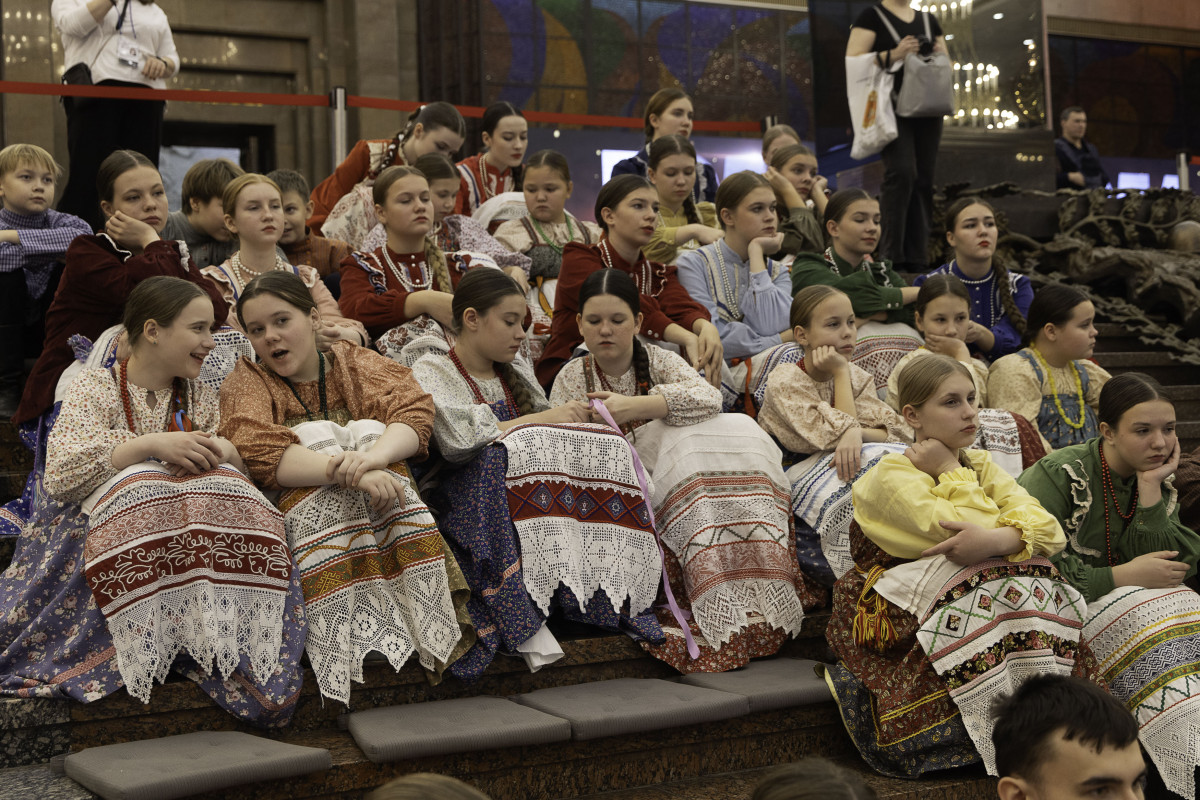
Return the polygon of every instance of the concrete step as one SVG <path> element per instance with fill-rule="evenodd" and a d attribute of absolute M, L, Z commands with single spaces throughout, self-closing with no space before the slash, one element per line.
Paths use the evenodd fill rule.
<path fill-rule="evenodd" d="M 1200 366 L 1185 363 L 1176 359 L 1171 353 L 1160 351 L 1133 351 L 1097 352 L 1094 356 L 1096 362 L 1114 375 L 1129 372 L 1141 372 L 1149 375 L 1159 381 L 1165 386 L 1200 384 Z"/>

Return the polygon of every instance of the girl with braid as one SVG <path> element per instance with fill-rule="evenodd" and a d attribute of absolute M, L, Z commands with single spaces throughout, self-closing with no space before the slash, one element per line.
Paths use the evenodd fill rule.
<path fill-rule="evenodd" d="M 314 207 L 308 226 L 315 232 L 319 231 L 336 204 L 362 183 L 367 190 L 385 168 L 395 165 L 413 165 L 418 158 L 429 153 L 442 153 L 451 157 L 461 148 L 466 136 L 465 122 L 456 107 L 444 102 L 434 102 L 422 106 L 410 115 L 404 128 L 391 139 L 360 140 L 334 172 L 313 190 L 311 197 Z M 374 226 L 375 219 L 363 220 L 361 227 L 364 234 Z"/>
<path fill-rule="evenodd" d="M 423 173 L 413 167 L 394 166 L 385 169 L 373 186 L 375 210 L 387 233 L 387 243 L 369 253 L 357 251 L 343 261 L 340 304 L 344 314 L 363 323 L 384 353 L 398 359 L 400 348 L 414 336 L 429 334 L 444 338 L 451 325 L 451 302 L 453 286 L 445 256 L 428 235 L 433 226 L 434 212 L 429 184 Z"/>
<path fill-rule="evenodd" d="M 710 201 L 696 201 L 693 196 L 698 167 L 695 148 L 688 139 L 680 135 L 669 135 L 657 139 L 649 146 L 646 176 L 657 191 L 659 217 L 654 234 L 644 249 L 647 259 L 666 264 L 674 264 L 679 252 L 709 244 L 723 237 L 718 225 L 715 205 Z"/>
<path fill-rule="evenodd" d="M 658 529 L 665 546 L 674 596 L 691 607 L 690 632 L 700 646 L 700 658 L 688 659 L 681 630 L 662 645 L 643 645 L 649 652 L 683 672 L 722 671 L 746 665 L 750 658 L 773 655 L 787 638 L 799 631 L 804 609 L 790 524 L 789 487 L 781 467 L 781 453 L 770 437 L 745 414 L 721 414 L 721 395 L 681 357 L 663 348 L 644 346 L 635 336 L 642 322 L 639 290 L 630 275 L 615 269 L 592 272 L 580 289 L 576 321 L 590 353 L 569 361 L 555 379 L 550 402 L 560 405 L 599 400 L 632 443 L 653 478 L 653 500 Z M 658 621 L 666 628 L 679 626 L 668 612 L 662 612 Z"/>
<path fill-rule="evenodd" d="M 992 206 L 979 198 L 964 196 L 946 210 L 946 237 L 955 254 L 951 262 L 933 270 L 929 274 L 950 274 L 959 278 L 966 286 L 971 296 L 971 321 L 966 334 L 966 341 L 973 353 L 991 361 L 1017 351 L 1026 332 L 1026 321 L 1033 298 L 1033 288 L 1027 276 L 1010 273 L 1002 261 L 995 258 L 998 231 Z M 920 276 L 913 283 L 919 287 L 927 276 Z"/>
<path fill-rule="evenodd" d="M 514 361 L 525 338 L 526 297 L 514 280 L 497 270 L 480 269 L 467 272 L 452 299 L 454 346 L 427 336 L 409 348 L 425 347 L 413 367 L 413 374 L 435 402 L 433 440 L 445 464 L 429 497 L 472 592 L 470 615 L 479 639 L 476 649 L 451 669 L 461 678 L 473 678 L 500 651 L 523 654 L 534 669 L 563 655 L 543 622 L 555 606 L 578 620 L 612 629 L 631 627 L 640 636 L 658 641 L 664 636 L 649 608 L 655 599 L 661 575 L 659 556 L 643 498 L 638 489 L 629 446 L 619 432 L 589 423 L 593 416 L 583 397 L 552 408 L 530 370 Z"/>

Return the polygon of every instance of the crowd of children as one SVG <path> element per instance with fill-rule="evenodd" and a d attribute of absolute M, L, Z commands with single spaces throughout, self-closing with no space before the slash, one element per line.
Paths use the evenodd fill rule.
<path fill-rule="evenodd" d="M 104 229 L 51 209 L 60 168 L 41 147 L 14 144 L 0 151 L 0 274 L 7 283 L 9 347 L 0 363 L 0 406 L 36 453 L 24 495 L 0 511 L 0 534 L 19 537 L 14 560 L 0 580 L 0 694 L 92 701 L 123 687 L 143 701 L 171 669 L 185 673 L 233 714 L 266 727 L 288 724 L 307 656 L 323 696 L 346 702 L 369 651 L 382 652 L 397 670 L 414 654 L 431 678 L 477 679 L 499 652 L 523 657 L 533 670 L 560 657 L 554 618 L 625 632 L 679 672 L 728 670 L 776 652 L 813 608 L 832 606 L 828 637 L 838 661 L 824 672 L 859 752 L 880 772 L 905 776 L 982 761 L 1013 788 L 1033 781 L 1037 759 L 1007 755 L 988 709 L 1030 674 L 1072 675 L 1108 688 L 1133 711 L 1144 744 L 1171 789 L 1189 787 L 1200 754 L 1163 743 L 1200 740 L 1188 684 L 1200 678 L 1200 597 L 1183 585 L 1200 560 L 1200 536 L 1186 525 L 1197 493 L 1175 488 L 1181 457 L 1169 395 L 1146 375 L 1111 376 L 1091 360 L 1096 334 L 1093 303 L 1069 285 L 1033 286 L 998 258 L 995 210 L 971 197 L 948 209 L 945 234 L 954 259 L 910 283 L 875 253 L 880 237 L 879 203 L 860 189 L 829 193 L 814 156 L 785 125 L 764 136 L 765 171 L 716 176 L 691 145 L 692 100 L 668 90 L 647 106 L 645 151 L 621 164 L 596 197 L 594 223 L 564 210 L 574 188 L 567 159 L 550 149 L 525 157 L 528 126 L 519 108 L 498 102 L 482 118 L 482 154 L 453 163 L 467 128 L 453 105 L 423 105 L 393 139 L 365 141 L 316 189 L 292 169 L 259 176 L 219 158 L 193 165 L 172 213 L 157 169 L 139 152 L 112 152 L 97 175 Z M 1187 694 L 1176 714 L 1150 713 L 1162 692 Z M 472 218 L 507 193 L 521 213 Z M 1119 654 L 1174 642 L 1135 664 Z M 1129 744 L 1085 729 L 1098 748 Z M 23 358 L 43 343 L 22 390 Z"/>

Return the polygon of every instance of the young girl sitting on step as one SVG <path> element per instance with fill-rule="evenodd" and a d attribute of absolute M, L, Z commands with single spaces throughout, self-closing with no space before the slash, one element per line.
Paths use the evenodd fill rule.
<path fill-rule="evenodd" d="M 1097 333 L 1094 325 L 1095 311 L 1093 304 L 1077 290 L 1064 285 L 1050 284 L 1038 290 L 1030 307 L 1027 322 L 1029 345 L 992 363 L 988 384 L 991 405 L 1022 415 L 1033 422 L 1052 448 L 1056 449 L 1088 441 L 1098 434 L 1096 410 L 1101 389 L 1111 375 L 1091 360 Z"/>

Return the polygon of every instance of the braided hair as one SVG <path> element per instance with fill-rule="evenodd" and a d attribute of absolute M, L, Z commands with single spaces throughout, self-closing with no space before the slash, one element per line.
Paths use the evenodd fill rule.
<path fill-rule="evenodd" d="M 996 290 L 999 294 L 1002 309 L 1019 334 L 1025 335 L 1027 322 L 1025 315 L 1021 313 L 1012 295 L 1011 278 L 1007 267 L 1002 258 L 993 255 L 992 264 Z M 981 205 L 994 215 L 995 211 L 992 205 L 979 197 L 968 196 L 959 198 L 946 210 L 945 217 L 946 233 L 953 234 L 957 227 L 959 217 L 970 205 Z"/>
<path fill-rule="evenodd" d="M 440 101 L 423 105 L 410 114 L 403 129 L 397 132 L 385 150 L 384 157 L 378 165 L 370 169 L 367 178 L 377 179 L 381 172 L 389 166 L 403 163 L 404 159 L 402 149 L 404 143 L 413 132 L 419 122 L 425 131 L 444 128 L 454 131 L 464 139 L 466 135 L 466 125 L 459 111 L 449 103 Z"/>
<path fill-rule="evenodd" d="M 635 318 L 640 312 L 640 294 L 635 283 L 630 275 L 620 270 L 612 269 L 599 269 L 587 277 L 579 290 L 578 305 L 581 314 L 588 300 L 595 297 L 609 295 L 617 298 L 626 304 Z M 635 335 L 633 342 L 633 354 L 632 361 L 639 395 L 647 394 L 654 385 L 650 372 L 648 350 Z"/>
<path fill-rule="evenodd" d="M 425 259 L 434 279 L 436 290 L 450 293 L 454 291 L 445 256 L 432 237 L 426 236 L 424 240 Z M 414 167 L 397 165 L 388 167 L 382 171 L 372 188 L 373 200 L 377 206 L 385 206 L 389 189 L 397 181 L 404 177 L 417 176 L 426 180 L 424 173 Z"/>
<path fill-rule="evenodd" d="M 513 279 L 500 270 L 486 267 L 480 267 L 466 272 L 455 291 L 452 302 L 453 329 L 456 334 L 461 333 L 464 313 L 469 307 L 481 315 L 498 305 L 503 299 L 514 295 L 524 299 L 525 295 Z M 495 361 L 493 367 L 498 375 L 509 387 L 516 402 L 519 415 L 534 413 L 539 405 L 540 388 L 536 389 L 515 370 L 511 363 Z"/>
<path fill-rule="evenodd" d="M 690 157 L 699 169 L 695 148 L 690 141 L 682 136 L 676 134 L 660 137 L 652 142 L 649 149 L 648 164 L 649 169 L 657 170 L 659 165 L 665 158 L 675 155 L 684 155 Z M 689 224 L 699 224 L 701 220 L 692 195 L 690 191 L 683 203 L 683 210 Z"/>

